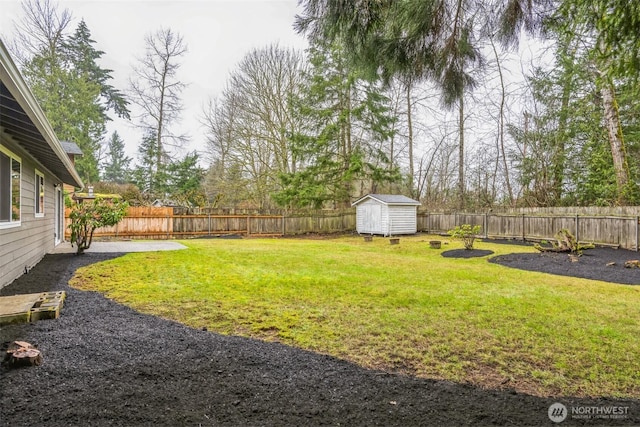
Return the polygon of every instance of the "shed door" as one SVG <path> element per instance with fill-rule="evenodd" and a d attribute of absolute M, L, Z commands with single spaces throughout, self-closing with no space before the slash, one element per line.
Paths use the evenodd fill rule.
<path fill-rule="evenodd" d="M 363 233 L 381 233 L 381 206 L 372 204 L 362 206 L 363 210 Z"/>

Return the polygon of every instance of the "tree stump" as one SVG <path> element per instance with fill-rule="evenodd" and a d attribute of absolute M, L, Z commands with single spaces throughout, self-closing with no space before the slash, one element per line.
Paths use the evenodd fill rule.
<path fill-rule="evenodd" d="M 12 341 L 7 347 L 4 362 L 5 363 L 10 366 L 37 366 L 41 364 L 43 360 L 40 350 L 31 344 L 23 341 Z"/>
<path fill-rule="evenodd" d="M 629 261 L 625 261 L 624 266 L 626 268 L 640 268 L 640 260 L 627 260 Z"/>
<path fill-rule="evenodd" d="M 591 243 L 579 243 L 568 229 L 561 229 L 555 236 L 555 241 L 550 241 L 551 247 L 542 245 L 538 243 L 533 246 L 541 252 L 566 252 L 576 254 L 581 254 L 584 249 L 590 249 L 595 247 L 595 245 Z"/>

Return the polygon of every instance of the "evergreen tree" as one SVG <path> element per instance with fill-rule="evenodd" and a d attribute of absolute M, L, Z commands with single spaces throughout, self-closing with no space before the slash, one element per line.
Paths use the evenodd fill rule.
<path fill-rule="evenodd" d="M 312 42 L 338 42 L 344 44 L 349 61 L 360 69 L 374 76 L 382 75 L 387 81 L 396 76 L 412 81 L 431 80 L 439 86 L 443 106 L 449 109 L 457 107 L 459 118 L 458 193 L 459 207 L 463 209 L 465 202 L 464 143 L 465 117 L 464 96 L 477 85 L 473 72 L 480 70 L 485 62 L 479 46 L 480 29 L 487 26 L 478 23 L 481 19 L 490 20 L 481 13 L 483 4 L 473 0 L 441 1 L 402 1 L 328 2 L 321 0 L 305 0 L 303 14 L 297 18 L 296 25 L 298 30 L 307 34 Z"/>
<path fill-rule="evenodd" d="M 204 170 L 198 165 L 199 155 L 195 152 L 187 154 L 182 160 L 172 162 L 167 168 L 167 174 L 168 180 L 165 192 L 172 199 L 184 205 L 197 206 L 201 206 L 205 204 L 206 199 L 202 187 L 205 174 Z"/>
<path fill-rule="evenodd" d="M 111 110 L 119 117 L 129 119 L 130 115 L 128 108 L 128 102 L 123 93 L 108 83 L 113 78 L 112 75 L 113 70 L 102 68 L 97 63 L 105 53 L 97 49 L 93 46 L 96 42 L 91 38 L 91 34 L 84 20 L 81 20 L 73 35 L 72 35 L 64 42 L 66 59 L 73 65 L 74 70 L 79 73 L 87 80 L 95 83 L 99 86 L 100 96 L 100 104 L 105 120 L 112 120 L 105 113 Z"/>
<path fill-rule="evenodd" d="M 152 132 L 148 132 L 143 138 L 138 148 L 138 165 L 134 170 L 132 174 L 132 181 L 149 199 L 156 198 L 163 198 L 167 195 L 162 191 L 167 188 L 165 171 L 163 167 L 157 168 L 156 160 L 158 156 L 159 149 L 157 143 L 157 136 Z"/>
<path fill-rule="evenodd" d="M 103 173 L 103 180 L 106 181 L 121 184 L 125 183 L 129 175 L 129 169 L 132 159 L 125 154 L 125 147 L 124 142 L 115 130 L 108 142 L 106 157 Z"/>
<path fill-rule="evenodd" d="M 103 137 L 106 132 L 106 122 L 110 119 L 107 113 L 112 110 L 122 117 L 128 117 L 127 102 L 123 96 L 107 83 L 112 79 L 110 70 L 101 68 L 97 63 L 104 53 L 94 48 L 95 42 L 91 37 L 88 27 L 82 20 L 72 35 L 66 35 L 66 28 L 71 20 L 71 14 L 66 10 L 61 13 L 48 2 L 40 3 L 36 1 L 25 3 L 26 19 L 21 28 L 32 31 L 30 35 L 21 34 L 24 44 L 28 47 L 22 56 L 22 71 L 59 139 L 73 141 L 80 147 L 84 155 L 77 160 L 76 167 L 84 180 L 89 183 L 98 181 L 99 175 L 98 165 L 102 150 Z"/>
<path fill-rule="evenodd" d="M 359 195 L 358 185 L 374 190 L 379 183 L 400 179 L 398 169 L 391 165 L 384 151 L 384 144 L 392 136 L 391 125 L 392 121 L 386 99 L 374 83 L 365 81 L 349 64 L 340 45 L 314 45 L 310 50 L 311 69 L 306 94 L 295 102 L 305 125 L 303 130 L 292 136 L 294 151 L 301 164 L 297 171 L 280 175 L 283 189 L 273 196 L 278 203 L 285 206 L 307 206 L 318 208 L 329 202 L 341 207 L 349 206 L 353 195 Z"/>
<path fill-rule="evenodd" d="M 625 125 L 618 98 L 620 94 L 618 86 L 622 80 L 631 79 L 637 82 L 637 72 L 640 67 L 640 34 L 638 30 L 640 7 L 637 2 L 629 2 L 622 0 L 565 0 L 558 2 L 541 1 L 507 0 L 506 5 L 506 13 L 502 15 L 502 34 L 507 41 L 516 41 L 521 25 L 530 30 L 533 23 L 543 23 L 547 33 L 556 37 L 562 46 L 566 40 L 574 40 L 580 47 L 582 56 L 587 59 L 585 63 L 590 75 L 588 81 L 596 86 L 598 92 L 597 99 L 602 115 L 601 127 L 606 131 L 606 137 L 609 147 L 613 175 L 616 181 L 615 198 L 609 201 L 616 204 L 630 204 L 636 197 L 637 187 L 632 173 L 634 168 L 629 163 L 628 149 L 624 131 Z"/>
<path fill-rule="evenodd" d="M 606 130 L 602 125 L 604 121 L 601 95 L 589 72 L 589 68 L 585 64 L 590 60 L 584 55 L 568 58 L 560 51 L 556 67 L 551 73 L 538 69 L 530 79 L 534 104 L 532 113 L 527 113 L 524 127 L 511 127 L 512 135 L 520 147 L 519 153 L 514 156 L 523 190 L 522 204 L 529 206 L 556 206 L 560 205 L 595 206 L 615 205 L 619 197 L 614 164 Z M 638 108 L 634 106 L 621 112 L 623 131 L 633 133 L 637 125 L 632 122 L 638 115 Z M 636 186 L 628 188 L 625 198 L 632 203 L 639 200 Z M 638 142 L 627 145 L 637 154 Z M 565 92 L 570 94 L 565 102 Z M 567 67 L 572 70 L 569 74 Z"/>

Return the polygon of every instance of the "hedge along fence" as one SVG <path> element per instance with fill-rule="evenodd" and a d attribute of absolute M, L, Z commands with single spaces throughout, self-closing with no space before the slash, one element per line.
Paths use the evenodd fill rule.
<path fill-rule="evenodd" d="M 287 213 L 277 211 L 261 214 L 248 211 L 241 213 L 211 209 L 190 211 L 183 208 L 130 207 L 123 221 L 115 226 L 96 229 L 94 236 L 98 238 L 134 238 L 157 239 L 185 238 L 237 234 L 252 236 L 279 236 L 312 233 L 331 233 L 354 232 L 356 228 L 355 210 Z M 640 237 L 639 230 L 640 216 L 579 215 L 563 213 L 559 215 L 552 215 L 547 207 L 543 213 L 438 213 L 419 211 L 417 217 L 417 231 L 441 235 L 461 224 L 480 225 L 482 237 L 527 240 L 551 240 L 559 230 L 566 228 L 581 241 L 629 249 L 638 250 Z M 69 233 L 68 226 L 65 233 L 68 239 Z"/>

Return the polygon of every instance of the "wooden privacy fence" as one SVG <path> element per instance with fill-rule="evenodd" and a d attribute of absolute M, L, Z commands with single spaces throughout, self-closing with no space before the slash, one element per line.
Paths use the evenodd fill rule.
<path fill-rule="evenodd" d="M 186 214 L 183 209 L 144 207 L 130 207 L 122 221 L 113 227 L 102 227 L 95 230 L 94 237 L 138 238 L 155 239 L 187 238 L 236 234 L 267 237 L 312 233 L 329 233 L 346 232 L 355 230 L 355 215 L 354 211 L 336 212 L 323 212 L 302 215 L 270 214 L 221 214 L 208 213 Z M 70 238 L 69 221 L 69 209 L 66 210 L 66 239 Z"/>
<path fill-rule="evenodd" d="M 204 213 L 188 214 L 184 209 L 143 207 L 131 207 L 122 221 L 114 227 L 104 227 L 96 230 L 94 237 L 140 238 L 157 239 L 184 238 L 238 234 L 249 236 L 279 236 L 312 233 L 327 233 L 356 232 L 356 218 L 354 210 L 290 214 L 227 214 L 216 214 L 214 210 Z M 544 214 L 486 213 L 447 213 L 417 212 L 417 231 L 438 234 L 442 234 L 459 225 L 466 224 L 481 226 L 481 235 L 490 238 L 501 238 L 525 240 L 544 240 L 553 238 L 559 230 L 566 228 L 581 241 L 630 249 L 638 250 L 640 237 L 639 216 L 573 215 L 568 214 L 552 215 L 547 210 Z M 70 221 L 66 210 L 66 225 Z M 65 237 L 70 238 L 68 226 Z"/>
<path fill-rule="evenodd" d="M 490 238 L 501 238 L 538 241 L 553 239 L 556 233 L 562 229 L 568 229 L 580 242 L 592 242 L 599 245 L 618 247 L 627 249 L 638 250 L 640 237 L 640 217 L 614 216 L 560 215 L 495 214 L 485 213 L 481 214 L 465 213 L 438 213 L 418 212 L 418 230 L 430 233 L 441 233 L 463 224 L 477 225 L 481 226 L 481 235 Z"/>

